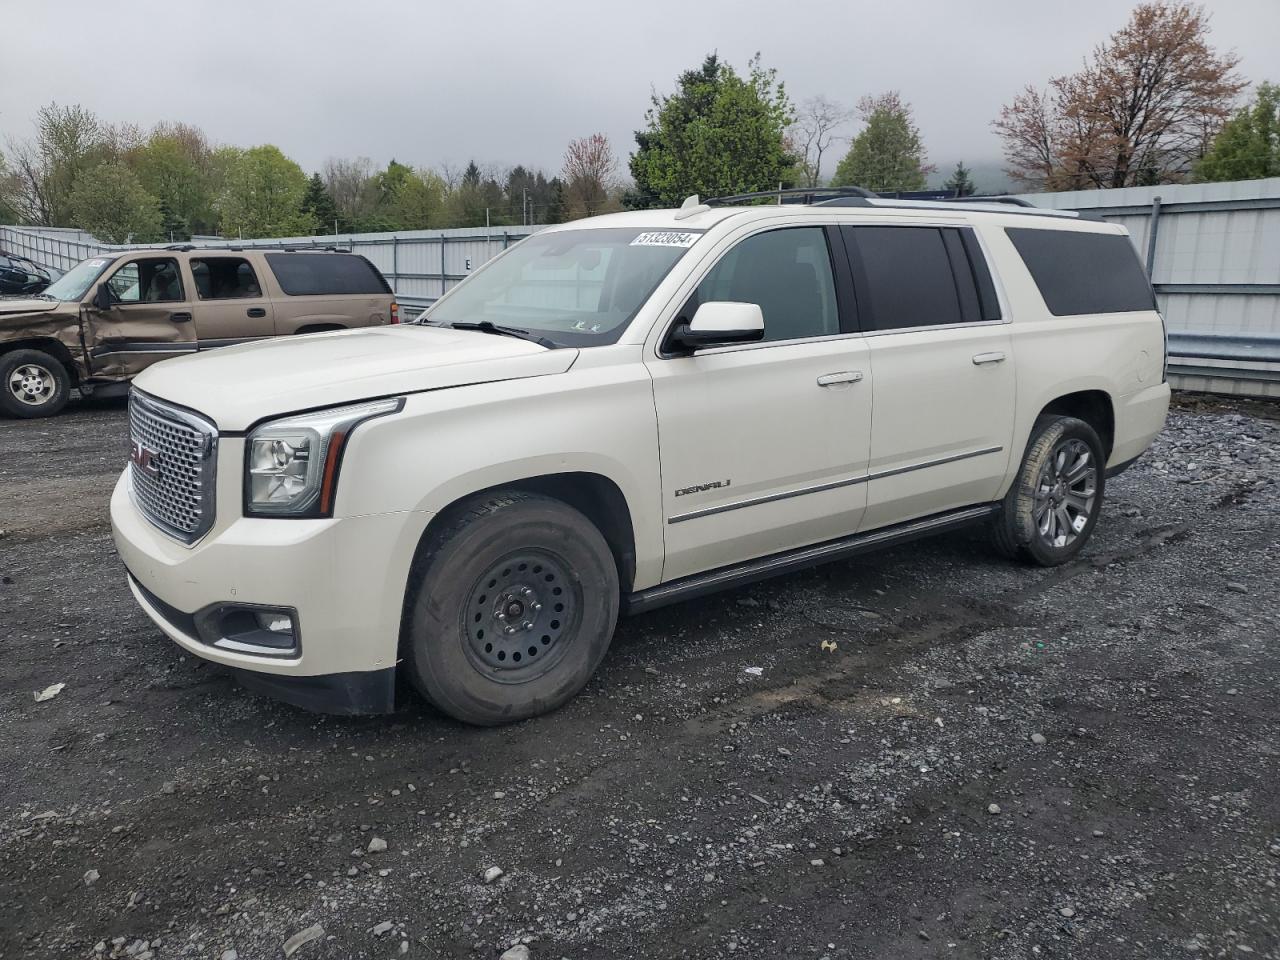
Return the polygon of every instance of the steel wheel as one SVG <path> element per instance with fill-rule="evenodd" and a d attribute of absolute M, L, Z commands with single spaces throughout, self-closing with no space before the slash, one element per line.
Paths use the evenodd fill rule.
<path fill-rule="evenodd" d="M 567 562 L 549 551 L 530 549 L 511 554 L 494 564 L 476 581 L 462 610 L 462 630 L 467 639 L 466 652 L 473 665 L 491 679 L 504 683 L 525 683 L 548 673 L 562 657 L 575 633 L 582 599 L 580 584 L 569 575 Z"/>
<path fill-rule="evenodd" d="M 39 364 L 27 362 L 19 365 L 12 370 L 8 379 L 8 389 L 12 397 L 20 403 L 29 406 L 40 406 L 49 402 L 57 390 L 57 381 L 52 371 Z"/>
<path fill-rule="evenodd" d="M 1041 471 L 1035 488 L 1033 517 L 1040 539 L 1049 547 L 1060 548 L 1072 545 L 1085 529 L 1096 508 L 1098 470 L 1091 448 L 1082 439 L 1068 438 L 1057 443 Z"/>

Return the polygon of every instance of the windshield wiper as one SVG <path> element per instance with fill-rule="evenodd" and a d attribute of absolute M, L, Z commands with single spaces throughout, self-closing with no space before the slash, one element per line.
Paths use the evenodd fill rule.
<path fill-rule="evenodd" d="M 550 349 L 556 349 L 558 344 L 547 338 L 522 329 L 494 324 L 489 320 L 474 322 L 454 322 L 448 325 L 451 329 L 468 330 L 491 334 L 509 336 L 529 341 Z"/>

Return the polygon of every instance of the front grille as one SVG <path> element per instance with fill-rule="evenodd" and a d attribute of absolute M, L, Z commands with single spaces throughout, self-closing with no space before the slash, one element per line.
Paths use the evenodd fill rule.
<path fill-rule="evenodd" d="M 197 415 L 154 399 L 134 389 L 129 400 L 130 436 L 130 473 L 135 500 L 142 514 L 162 531 L 186 543 L 192 543 L 209 530 L 214 520 L 217 431 L 212 423 Z"/>

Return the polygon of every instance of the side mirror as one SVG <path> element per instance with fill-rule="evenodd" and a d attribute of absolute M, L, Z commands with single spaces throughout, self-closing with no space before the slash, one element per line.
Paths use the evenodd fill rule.
<path fill-rule="evenodd" d="M 689 351 L 707 347 L 762 341 L 765 331 L 763 314 L 758 304 L 723 301 L 701 303 L 690 323 L 681 322 L 673 329 L 670 339 L 672 345 Z"/>
<path fill-rule="evenodd" d="M 109 311 L 113 305 L 115 300 L 107 283 L 99 283 L 92 299 L 92 303 L 95 308 L 101 311 Z"/>

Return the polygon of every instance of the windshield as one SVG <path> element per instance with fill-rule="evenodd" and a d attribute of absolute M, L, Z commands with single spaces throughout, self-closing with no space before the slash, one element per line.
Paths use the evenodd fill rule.
<path fill-rule="evenodd" d="M 479 270 L 423 315 L 422 322 L 435 325 L 489 323 L 540 335 L 558 346 L 589 346 L 616 342 L 645 301 L 678 260 L 701 236 L 702 230 L 660 231 L 629 228 L 601 228 L 545 232 L 529 237 Z"/>
<path fill-rule="evenodd" d="M 64 302 L 79 302 L 98 278 L 112 261 L 108 258 L 91 258 L 81 262 L 57 280 L 44 289 L 41 295 Z"/>

